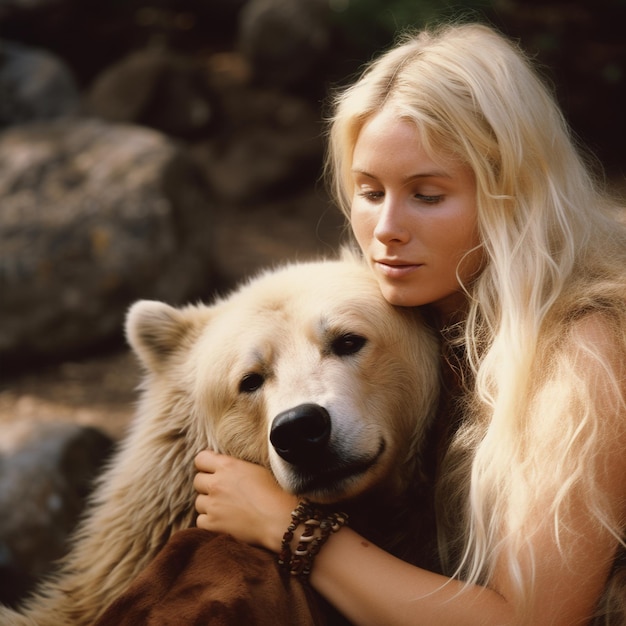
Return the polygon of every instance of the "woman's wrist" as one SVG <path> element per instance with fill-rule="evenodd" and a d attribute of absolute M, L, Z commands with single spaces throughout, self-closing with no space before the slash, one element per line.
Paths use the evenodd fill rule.
<path fill-rule="evenodd" d="M 333 511 L 330 507 L 313 504 L 307 498 L 299 501 L 295 508 L 291 513 L 291 521 L 282 537 L 281 547 L 278 557 L 278 564 L 291 575 L 307 581 L 316 556 L 332 534 L 338 532 L 348 520 L 348 516 L 345 512 Z"/>
<path fill-rule="evenodd" d="M 277 501 L 275 506 L 266 511 L 263 536 L 261 543 L 263 547 L 276 554 L 280 553 L 284 533 L 291 520 L 291 513 L 298 504 L 298 500 L 297 496 L 283 492 L 283 496 L 279 502 Z"/>

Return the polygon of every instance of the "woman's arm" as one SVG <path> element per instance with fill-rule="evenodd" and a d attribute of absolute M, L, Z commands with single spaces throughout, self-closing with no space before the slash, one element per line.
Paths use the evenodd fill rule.
<path fill-rule="evenodd" d="M 507 584 L 504 574 L 493 582 L 496 590 L 473 586 L 409 565 L 374 546 L 349 528 L 345 528 L 331 537 L 316 557 L 311 575 L 311 584 L 342 613 L 356 624 L 414 624 L 463 625 L 516 624 L 513 607 L 507 600 Z M 277 553 L 297 499 L 281 490 L 269 471 L 259 466 L 204 450 L 196 458 L 198 472 L 194 485 L 199 494 L 196 504 L 199 514 L 198 527 L 230 534 L 241 540 L 264 547 Z M 565 564 L 552 540 L 549 524 L 535 535 L 538 543 L 537 593 L 531 624 L 538 626 L 544 624 L 568 626 L 586 623 L 605 583 L 617 543 L 614 537 L 582 517 L 571 530 L 573 537 L 578 537 L 575 559 Z"/>
<path fill-rule="evenodd" d="M 383 624 L 451 626 L 501 624 L 514 624 L 512 608 L 503 597 L 493 590 L 477 586 L 466 586 L 461 582 L 415 567 L 396 558 L 370 543 L 347 527 L 332 537 L 316 558 L 311 575 L 311 585 L 342 613 L 355 624 L 379 626 Z"/>
<path fill-rule="evenodd" d="M 310 580 L 312 585 L 355 624 L 434 624 L 511 624 L 510 609 L 505 600 L 495 592 L 477 586 L 462 595 L 457 595 L 465 586 L 459 582 L 412 566 L 374 546 L 348 527 L 331 536 L 316 558 Z M 199 493 L 195 504 L 199 514 L 197 525 L 208 530 L 228 533 L 243 541 L 264 547 L 278 554 L 283 536 L 298 499 L 280 489 L 269 471 L 262 467 L 209 451 L 204 451 L 196 456 L 196 466 L 199 471 L 193 485 Z"/>
<path fill-rule="evenodd" d="M 349 528 L 345 528 L 331 537 L 316 557 L 310 579 L 312 586 L 355 624 L 414 624 L 462 625 L 517 624 L 512 605 L 507 601 L 505 576 L 494 582 L 498 591 L 478 586 L 467 586 L 462 582 L 432 573 L 403 562 L 370 543 Z M 199 493 L 196 504 L 199 513 L 198 527 L 230 534 L 241 540 L 264 547 L 277 553 L 297 499 L 281 490 L 269 471 L 259 466 L 204 450 L 196 458 L 198 472 L 194 484 Z M 550 540 L 538 550 L 540 561 L 537 565 L 537 597 L 534 607 L 532 625 L 569 626 L 586 623 L 602 590 L 617 543 L 609 534 L 579 520 L 579 526 L 571 532 L 579 537 L 576 559 L 565 565 L 558 549 Z M 537 533 L 537 541 L 542 542 L 542 533 Z M 547 527 L 544 536 L 552 536 Z"/>

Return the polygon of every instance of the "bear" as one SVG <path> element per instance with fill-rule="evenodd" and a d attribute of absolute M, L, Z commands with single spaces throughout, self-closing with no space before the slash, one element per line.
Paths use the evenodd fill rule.
<path fill-rule="evenodd" d="M 365 536 L 377 537 L 383 545 L 404 541 L 397 519 L 405 510 L 420 516 L 410 488 L 419 471 L 422 441 L 436 409 L 439 390 L 438 341 L 418 309 L 391 306 L 382 296 L 370 269 L 356 255 L 346 253 L 337 258 L 288 263 L 262 271 L 230 293 L 207 304 L 191 304 L 177 309 L 163 302 L 140 301 L 132 305 L 126 319 L 126 336 L 144 371 L 139 404 L 127 434 L 97 482 L 85 514 L 57 571 L 16 611 L 0 608 L 0 623 L 13 626 L 85 626 L 92 624 L 177 531 L 195 525 L 194 458 L 201 449 L 209 448 L 267 466 L 284 489 L 319 503 L 338 503 L 358 510 Z M 415 536 L 405 522 L 405 534 Z"/>

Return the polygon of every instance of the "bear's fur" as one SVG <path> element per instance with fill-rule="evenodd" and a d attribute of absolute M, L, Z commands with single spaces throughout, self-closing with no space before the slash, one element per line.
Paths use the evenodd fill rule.
<path fill-rule="evenodd" d="M 27 601 L 19 613 L 0 608 L 0 623 L 15 626 L 88 626 L 160 550 L 174 532 L 194 524 L 193 456 L 208 447 L 270 467 L 283 488 L 322 502 L 357 502 L 373 516 L 364 520 L 367 528 L 381 511 L 381 519 L 392 520 L 392 507 L 406 507 L 407 488 L 415 474 L 420 442 L 434 410 L 438 388 L 437 343 L 415 310 L 395 308 L 384 301 L 370 271 L 359 260 L 345 257 L 339 260 L 294 264 L 266 272 L 226 298 L 211 304 L 176 309 L 162 303 L 141 300 L 130 309 L 126 327 L 128 340 L 145 369 L 141 401 L 130 431 L 99 481 L 87 513 L 58 572 Z"/>

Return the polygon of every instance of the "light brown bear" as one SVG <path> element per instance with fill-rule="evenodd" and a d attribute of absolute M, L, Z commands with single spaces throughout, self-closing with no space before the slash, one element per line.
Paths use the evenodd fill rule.
<path fill-rule="evenodd" d="M 415 502 L 407 505 L 424 431 L 433 413 L 438 392 L 437 343 L 415 309 L 393 308 L 383 299 L 369 269 L 346 254 L 342 259 L 296 264 L 263 273 L 231 295 L 212 304 L 176 309 L 160 302 L 140 301 L 129 310 L 126 328 L 128 340 L 146 371 L 141 402 L 129 433 L 98 484 L 86 515 L 60 568 L 18 612 L 0 609 L 0 623 L 6 626 L 85 626 L 91 624 L 158 552 L 174 531 L 194 525 L 193 458 L 206 446 L 270 467 L 282 487 L 320 502 L 359 501 L 366 527 L 374 532 L 377 516 L 396 525 L 395 512 L 416 507 Z M 376 530 L 401 541 L 401 533 L 381 525 Z"/>

